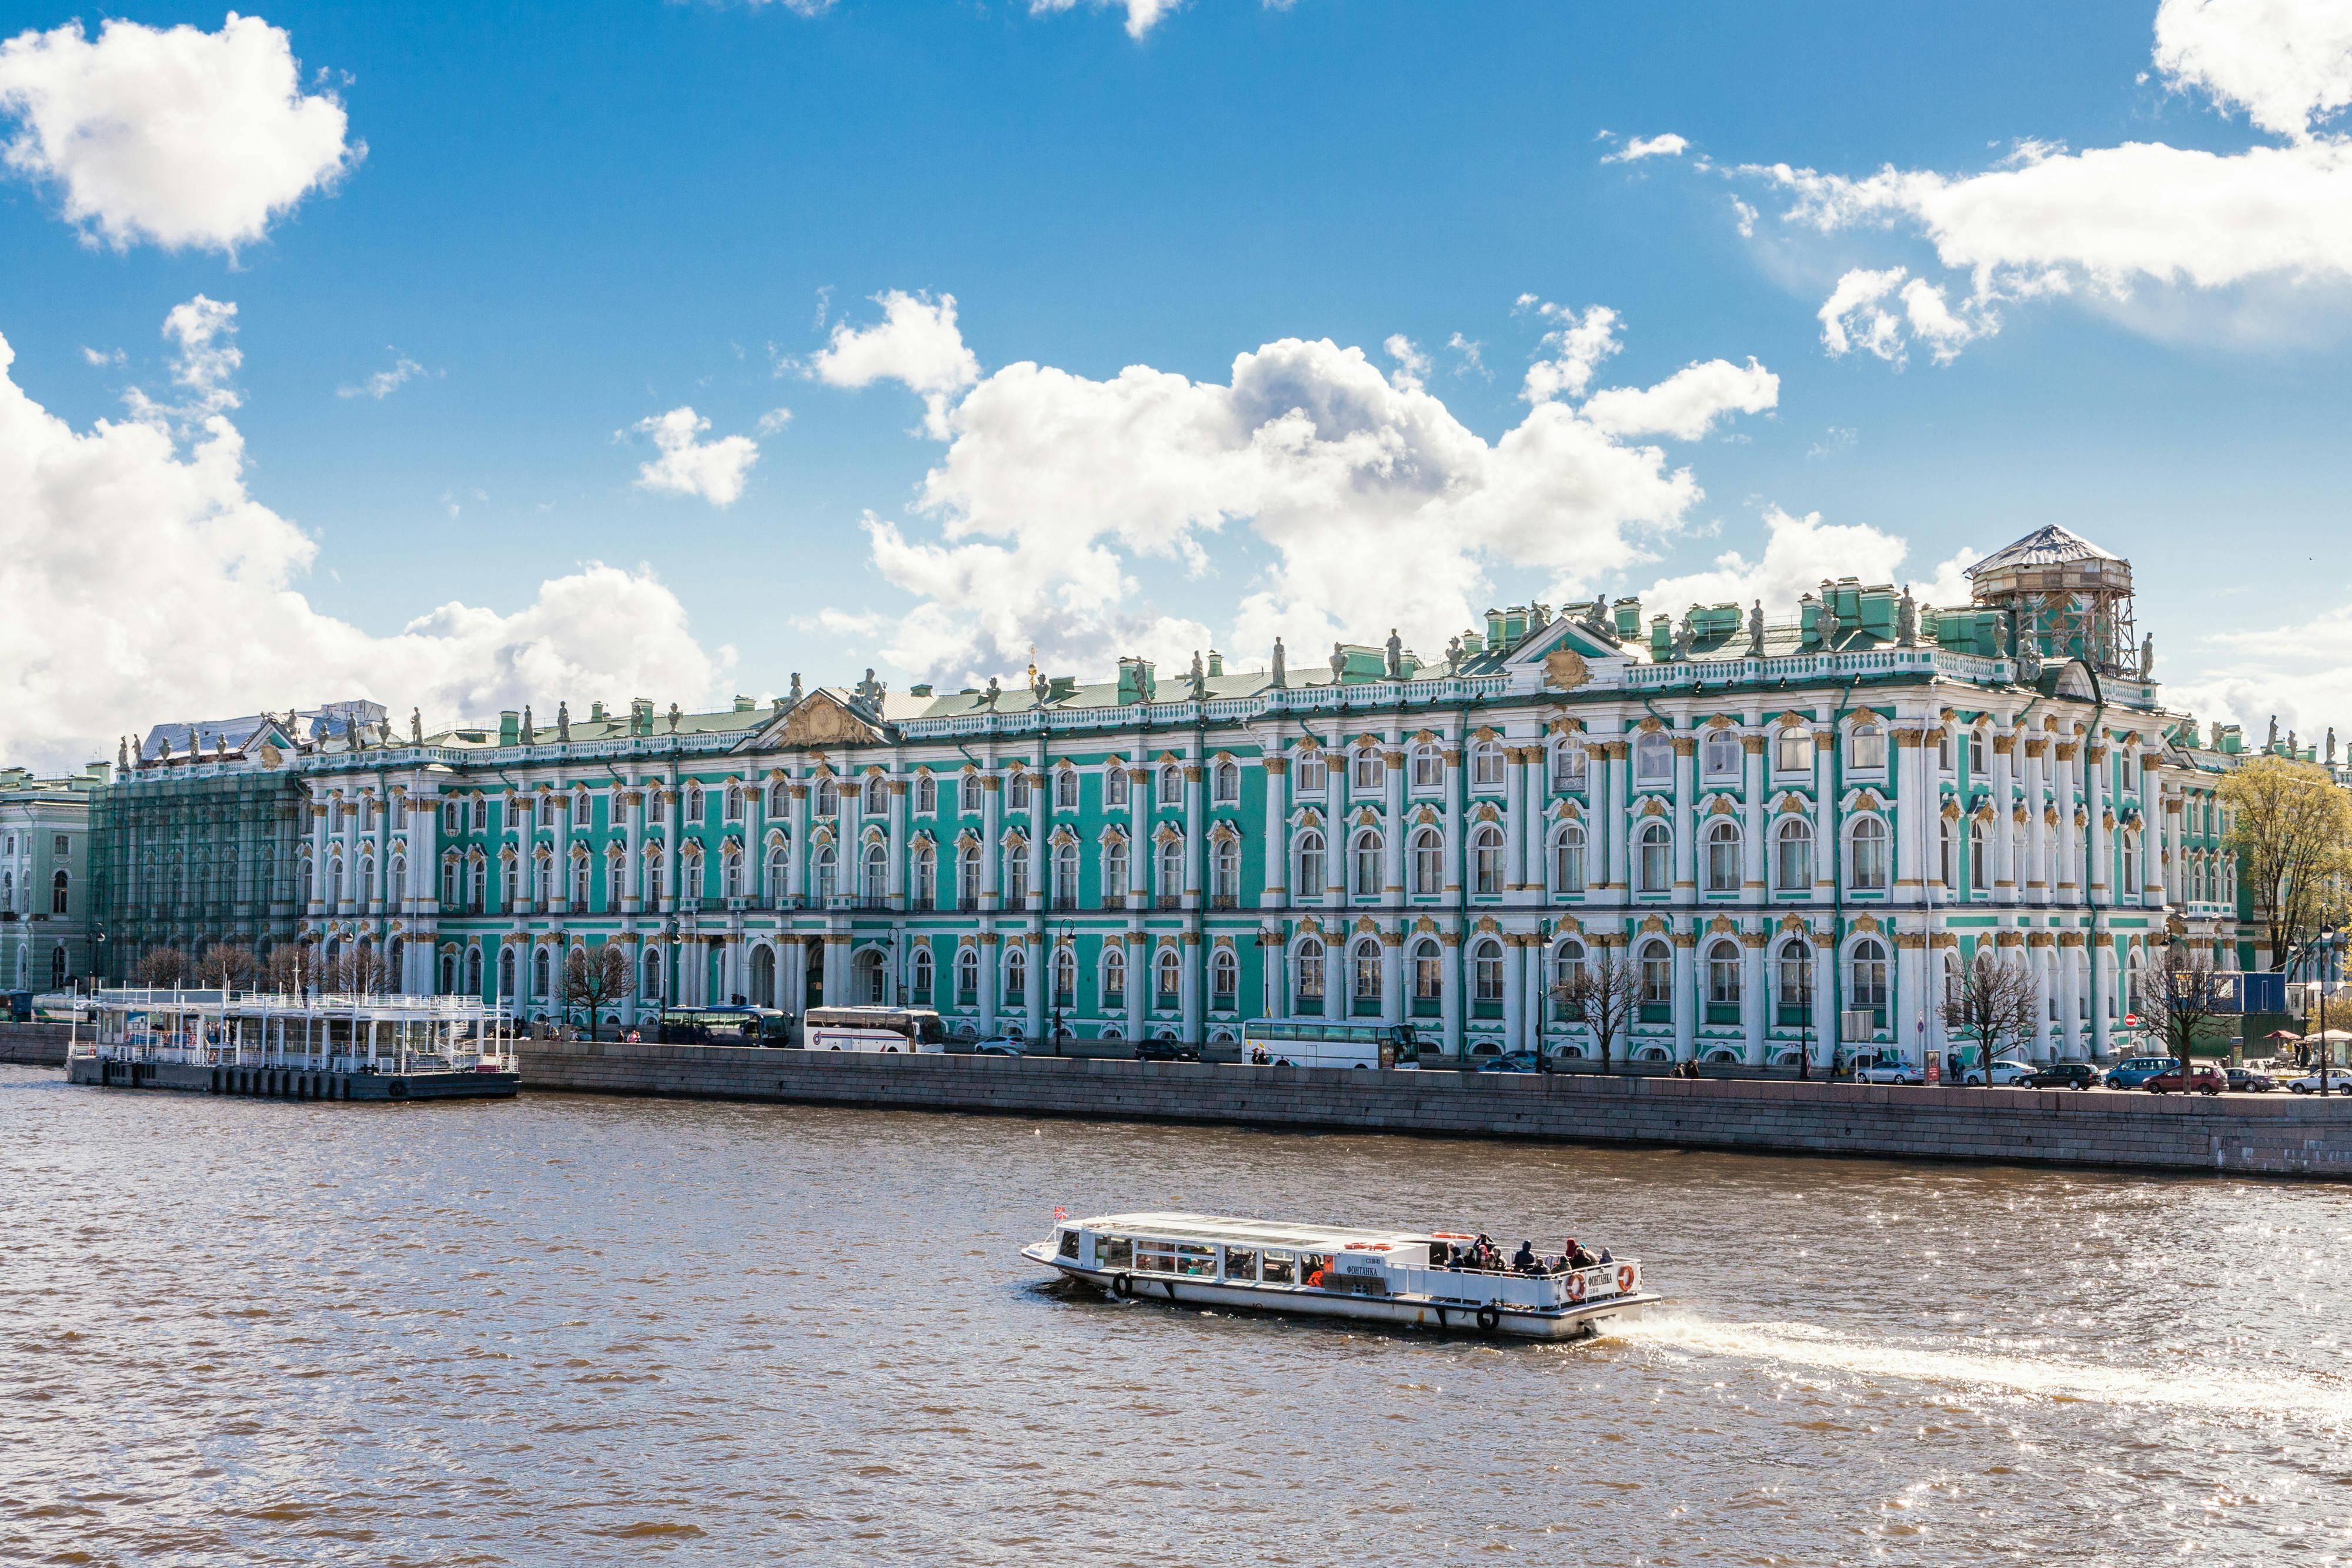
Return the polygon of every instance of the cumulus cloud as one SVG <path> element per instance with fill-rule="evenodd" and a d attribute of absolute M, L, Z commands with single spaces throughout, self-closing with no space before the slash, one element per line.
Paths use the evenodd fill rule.
<path fill-rule="evenodd" d="M 709 420 L 698 415 L 691 406 L 684 405 L 641 421 L 633 428 L 654 440 L 658 455 L 640 465 L 636 486 L 657 493 L 699 497 L 723 509 L 740 497 L 759 453 L 757 444 L 751 436 L 732 435 L 705 442 L 699 437 L 712 427 Z"/>
<path fill-rule="evenodd" d="M 1383 342 L 1383 350 L 1398 368 L 1390 379 L 1401 391 L 1421 391 L 1433 362 L 1411 340 L 1402 334 L 1392 334 Z"/>
<path fill-rule="evenodd" d="M 1690 441 L 1702 437 L 1717 420 L 1735 412 L 1757 413 L 1777 406 L 1780 379 L 1751 357 L 1744 368 L 1721 359 L 1693 364 L 1647 389 L 1611 388 L 1592 394 L 1580 412 L 1599 428 L 1614 435 L 1660 434 Z"/>
<path fill-rule="evenodd" d="M 1540 340 L 1539 351 L 1550 357 L 1538 359 L 1527 372 L 1521 396 L 1533 404 L 1563 396 L 1581 396 L 1601 361 L 1620 351 L 1622 346 L 1616 337 L 1619 317 L 1613 309 L 1592 305 L 1580 314 L 1572 308 L 1539 300 L 1533 294 L 1522 294 L 1515 303 L 1514 313 L 1531 313 L 1552 325 Z"/>
<path fill-rule="evenodd" d="M 2256 125 L 2285 140 L 2225 154 L 2144 141 L 2078 152 L 2029 140 L 1991 170 L 1956 175 L 1889 166 L 1862 178 L 1780 164 L 1749 165 L 1735 172 L 1765 181 L 1789 199 L 1780 219 L 1791 233 L 1894 232 L 1924 237 L 1942 267 L 1965 279 L 1967 294 L 1956 306 L 1941 283 L 1898 267 L 1848 269 L 1822 311 L 1824 344 L 1833 355 L 1857 348 L 1899 362 L 1910 342 L 1924 343 L 1940 362 L 2000 328 L 1999 304 L 2071 296 L 2118 312 L 2140 291 L 2194 297 L 2257 287 L 2294 293 L 2352 283 L 2352 139 L 2319 133 L 2318 124 L 2352 99 L 2352 14 L 2336 0 L 2167 0 L 2158 17 L 2156 61 L 2172 81 L 2247 111 Z M 1742 209 L 1742 233 L 1755 228 L 1753 209 Z M 1886 298 L 1900 283 L 1899 311 Z"/>
<path fill-rule="evenodd" d="M 1687 140 L 1679 134 L 1670 132 L 1646 139 L 1636 137 L 1627 139 L 1616 152 L 1604 155 L 1601 161 L 1605 163 L 1635 162 L 1650 158 L 1680 156 L 1688 147 Z"/>
<path fill-rule="evenodd" d="M 337 387 L 337 396 L 345 399 L 364 396 L 380 401 L 410 380 L 425 373 L 423 365 L 394 350 L 395 360 L 393 367 L 372 373 L 360 384 Z"/>
<path fill-rule="evenodd" d="M 1908 540 L 1865 524 L 1828 524 L 1818 512 L 1799 516 L 1773 507 L 1765 512 L 1767 540 L 1759 556 L 1752 560 L 1738 550 L 1721 553 L 1708 570 L 1659 580 L 1641 594 L 1646 611 L 1679 614 L 1691 604 L 1752 603 L 1760 599 L 1769 615 L 1789 616 L 1801 594 L 1818 591 L 1821 581 L 1855 575 L 1866 582 L 1910 582 L 1915 596 L 1925 603 L 1953 606 L 1969 604 L 1972 595 L 1963 570 L 1979 557 L 1977 551 L 1966 549 L 1933 567 L 1925 580 L 1906 580 L 1899 570 L 1910 553 Z"/>
<path fill-rule="evenodd" d="M 2352 607 L 2339 606 L 2305 620 L 2252 630 L 2205 634 L 2197 649 L 2165 653 L 2158 665 L 2168 704 L 2205 719 L 2238 723 L 2257 737 L 2265 731 L 2271 716 L 2277 715 L 2283 728 L 2295 728 L 2304 739 L 2316 741 L 2327 727 L 2352 724 Z M 2179 679 L 2170 678 L 2176 657 L 2192 665 L 2192 672 Z"/>
<path fill-rule="evenodd" d="M 451 601 L 384 637 L 317 612 L 297 586 L 318 553 L 308 535 L 247 493 L 242 436 L 224 412 L 206 414 L 184 438 L 158 421 L 100 422 L 80 432 L 38 405 L 12 380 L 13 349 L 0 339 L 0 601 L 12 608 L 0 621 L 0 757 L 40 767 L 70 766 L 113 752 L 115 737 L 159 722 L 351 695 L 421 707 L 438 724 L 564 695 L 676 694 L 679 701 L 705 701 L 732 653 L 708 653 L 694 639 L 677 599 L 651 575 L 592 563 L 541 586 L 532 602 L 510 614 Z"/>
<path fill-rule="evenodd" d="M 1104 381 L 1027 361 L 1003 366 L 938 408 L 937 433 L 946 447 L 917 491 L 912 520 L 868 517 L 872 558 L 880 575 L 917 601 L 893 625 L 886 657 L 930 677 L 960 681 L 1020 668 L 1033 643 L 1050 666 L 1098 674 L 1122 653 L 1181 660 L 1211 643 L 1255 651 L 1282 633 L 1300 653 L 1338 638 L 1380 640 L 1391 626 L 1431 652 L 1468 624 L 1492 592 L 1489 571 L 1512 568 L 1577 584 L 1640 561 L 1657 537 L 1682 526 L 1702 490 L 1655 447 L 1630 444 L 1556 396 L 1538 400 L 1494 443 L 1465 427 L 1408 367 L 1389 377 L 1359 349 L 1291 339 L 1237 354 L 1223 384 L 1135 365 Z M 1217 568 L 1208 547 L 1229 529 L 1246 529 L 1265 570 L 1244 588 L 1234 622 L 1213 630 L 1160 602 L 1170 585 Z M 1614 313 L 1548 309 L 1549 362 L 1590 363 L 1614 336 Z M 1406 367 L 1421 351 L 1406 340 L 1387 348 Z"/>
<path fill-rule="evenodd" d="M 793 417 L 792 410 L 787 407 L 777 407 L 761 415 L 755 425 L 761 435 L 772 434 L 784 429 Z"/>
<path fill-rule="evenodd" d="M 883 307 L 884 319 L 869 327 L 855 328 L 845 319 L 835 323 L 825 348 L 812 357 L 807 370 L 817 379 L 835 386 L 861 388 L 885 379 L 899 382 L 924 396 L 928 411 L 927 428 L 935 438 L 942 437 L 944 411 L 950 398 L 980 380 L 980 362 L 962 340 L 952 295 L 943 294 L 935 301 L 926 293 L 891 290 L 875 298 Z"/>
<path fill-rule="evenodd" d="M 184 25 L 163 29 L 109 19 L 92 40 L 76 22 L 48 32 L 26 31 L 0 45 L 0 114 L 16 124 L 3 155 L 11 170 L 59 189 L 65 216 L 91 238 L 121 249 L 143 241 L 169 248 L 231 249 L 261 237 L 269 223 L 313 190 L 328 188 L 364 155 L 364 144 L 347 139 L 347 113 L 330 95 L 303 93 L 289 35 L 259 19 L 230 14 L 217 34 Z"/>

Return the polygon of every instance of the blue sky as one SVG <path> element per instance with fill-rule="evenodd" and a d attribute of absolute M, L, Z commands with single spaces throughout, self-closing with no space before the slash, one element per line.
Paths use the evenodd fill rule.
<path fill-rule="evenodd" d="M 0 535 L 0 569 L 38 677 L 0 678 L 0 751 L 80 751 L 139 723 L 341 695 L 299 683 L 341 682 L 436 720 L 525 700 L 709 697 L 880 669 L 896 684 L 1018 668 L 1033 641 L 1050 667 L 1091 673 L 1118 653 L 1385 634 L 1435 646 L 1465 604 L 1658 590 L 1660 609 L 1734 591 L 1783 613 L 1809 571 L 1952 582 L 1954 560 L 2055 520 L 2134 558 L 2166 674 L 2204 716 L 2352 721 L 2342 516 L 2352 465 L 2344 328 L 2352 249 L 2340 109 L 2352 69 L 2332 8 L 2175 0 L 2162 37 L 2154 5 L 1988 5 L 1893 16 L 1883 7 L 1193 0 L 1172 9 L 839 0 L 831 5 L 268 6 L 246 61 L 299 60 L 290 89 L 205 78 L 221 10 L 128 5 L 104 39 L 70 7 L 19 5 L 0 80 L 15 176 L 0 182 L 0 326 L 39 455 L 12 477 L 47 497 Z M 107 103 L 132 114 L 179 91 L 234 134 L 298 141 L 288 104 L 331 99 L 342 140 L 275 176 L 131 147 L 110 175 L 33 136 Z M 1325 488 L 1328 451 L 1201 455 L 1259 394 L 1167 408 L 1232 380 L 1235 358 L 1293 338 L 1368 356 L 1285 361 L 1267 396 L 1339 399 L 1353 434 L 1403 456 Z M 1605 421 L 1578 400 L 1720 361 L 1727 402 Z M 257 647 L 119 647 L 90 617 L 173 602 Z M 663 490 L 656 418 L 685 407 L 707 422 Z M 1836 329 L 1820 313 L 1843 279 L 1902 267 Z M 236 312 L 194 348 L 163 323 L 197 295 Z M 1583 361 L 1544 335 L 1599 306 L 1615 319 Z M 113 471 L 136 518 L 54 478 L 80 465 Z M 962 343 L 928 409 L 902 359 Z M 1529 365 L 1570 362 L 1569 393 L 1531 413 Z M 1403 587 L 1350 580 L 1357 552 L 1399 558 Z M 2213 190 L 2265 193 L 2245 221 L 2213 222 Z M 2128 143 L 2162 149 L 2149 167 L 2074 162 Z M 1544 414 L 1552 456 L 1497 457 Z M 730 437 L 757 444 L 748 471 L 697 455 Z M 908 335 L 877 335 L 888 291 L 908 293 Z M 1621 162 L 1628 140 L 1673 134 L 1683 146 Z M 1935 187 L 1855 186 L 1883 169 L 1917 173 Z M 1902 306 L 1912 280 L 1932 284 L 1941 314 Z M 100 428 L 142 423 L 155 440 L 100 444 Z M 188 69 L 159 89 L 148 73 L 184 46 Z M 1432 509 L 1427 485 L 1486 496 Z M 1823 193 L 1769 165 L 1849 181 Z M 903 550 L 878 560 L 869 513 Z M 1158 382 L 1100 390 L 1132 365 Z"/>

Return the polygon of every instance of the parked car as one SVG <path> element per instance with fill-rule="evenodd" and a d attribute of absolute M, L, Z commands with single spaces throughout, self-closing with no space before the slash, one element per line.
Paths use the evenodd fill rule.
<path fill-rule="evenodd" d="M 2148 1092 L 2156 1093 L 2191 1092 L 2212 1095 L 2223 1092 L 2229 1085 L 2225 1075 L 2220 1069 L 2209 1066 L 2195 1068 L 2185 1076 L 2176 1066 L 2168 1065 L 2168 1071 L 2147 1077 L 2143 1085 Z"/>
<path fill-rule="evenodd" d="M 1481 1059 L 1476 1070 L 1480 1072 L 1535 1072 L 1540 1071 L 1541 1067 L 1534 1051 L 1517 1051 L 1490 1058 Z"/>
<path fill-rule="evenodd" d="M 1198 1061 L 1201 1058 L 1199 1048 L 1184 1046 L 1176 1041 L 1156 1039 L 1139 1039 L 1135 1043 L 1135 1060 L 1146 1061 Z"/>
<path fill-rule="evenodd" d="M 2341 1094 L 2352 1094 L 2352 1072 L 2341 1068 L 2331 1068 L 2327 1073 L 2324 1088 L 2320 1073 L 2315 1071 L 2287 1081 L 2285 1087 L 2294 1093 L 2335 1092 Z"/>
<path fill-rule="evenodd" d="M 1925 1085 L 1924 1067 L 1906 1062 L 1898 1057 L 1885 1056 L 1872 1058 L 1857 1058 L 1851 1065 L 1853 1080 L 1858 1082 L 1915 1086 Z"/>
<path fill-rule="evenodd" d="M 1996 1059 L 1990 1065 L 1990 1086 L 2027 1086 L 2034 1076 L 2034 1070 L 2031 1064 L 2015 1059 Z M 1964 1086 L 1987 1087 L 1987 1070 L 1982 1067 L 1970 1067 L 1965 1071 L 1962 1082 Z"/>
<path fill-rule="evenodd" d="M 2053 1062 L 2044 1064 L 2034 1071 L 2027 1082 L 2031 1086 L 2040 1088 L 2065 1088 L 2086 1090 L 2098 1084 L 2104 1080 L 2096 1069 L 2085 1062 Z"/>
<path fill-rule="evenodd" d="M 2111 1089 L 2127 1090 L 2143 1088 L 2149 1079 L 2174 1069 L 2176 1064 L 2171 1059 L 2163 1057 L 2131 1057 L 2116 1063 L 2106 1071 L 2105 1079 L 2105 1086 Z"/>
<path fill-rule="evenodd" d="M 970 1049 L 972 1054 L 1005 1057 L 1021 1057 L 1026 1053 L 1026 1042 L 1015 1037 L 992 1037 L 976 1041 Z"/>
<path fill-rule="evenodd" d="M 2228 1089 L 2232 1092 L 2259 1092 L 2271 1091 L 2277 1086 L 2277 1080 L 2268 1073 L 2249 1066 L 2229 1068 L 2225 1070 Z"/>

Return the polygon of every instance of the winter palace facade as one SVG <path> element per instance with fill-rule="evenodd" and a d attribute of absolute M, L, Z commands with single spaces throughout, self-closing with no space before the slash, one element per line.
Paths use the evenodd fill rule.
<path fill-rule="evenodd" d="M 2038 1056 L 2103 1054 L 2153 945 L 2186 939 L 2238 966 L 2235 883 L 2214 788 L 2238 745 L 2161 707 L 2150 646 L 2132 634 L 2128 564 L 2051 528 L 1979 563 L 1973 604 L 1937 611 L 1888 587 L 1830 581 L 1780 618 L 1727 604 L 1645 618 L 1637 601 L 1498 611 L 1431 662 L 1390 643 L 1236 674 L 1214 655 L 1173 678 L 1135 659 L 1101 685 L 1035 675 L 1023 687 L 889 693 L 871 680 L 699 715 L 635 704 L 400 738 L 373 704 L 151 736 L 106 794 L 93 853 L 121 974 L 151 946 L 309 940 L 326 956 L 364 943 L 389 957 L 401 988 L 509 996 L 525 1013 L 556 1016 L 567 946 L 620 943 L 635 984 L 604 1015 L 626 1024 L 667 1000 L 934 1005 L 962 1034 L 1223 1042 L 1251 1016 L 1317 1014 L 1410 1021 L 1464 1057 L 1526 1048 L 1589 1055 L 1592 1041 L 1556 996 L 1565 971 L 1606 958 L 1637 968 L 1642 1001 L 1622 1055 L 1779 1064 L 1874 1042 L 1915 1058 L 1942 1044 L 1936 1002 L 1948 977 L 1986 943 L 2022 958 L 2045 993 Z"/>

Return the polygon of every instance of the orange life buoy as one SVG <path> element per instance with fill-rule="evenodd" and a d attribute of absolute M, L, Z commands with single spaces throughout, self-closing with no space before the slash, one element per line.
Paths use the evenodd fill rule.
<path fill-rule="evenodd" d="M 1635 1271 L 1631 1264 L 1620 1265 L 1616 1278 L 1617 1289 L 1620 1293 L 1628 1293 L 1633 1289 Z"/>
<path fill-rule="evenodd" d="M 1567 1285 L 1567 1294 L 1570 1301 L 1580 1301 L 1585 1298 L 1586 1289 L 1584 1275 L 1580 1272 L 1571 1272 L 1569 1276 Z"/>

